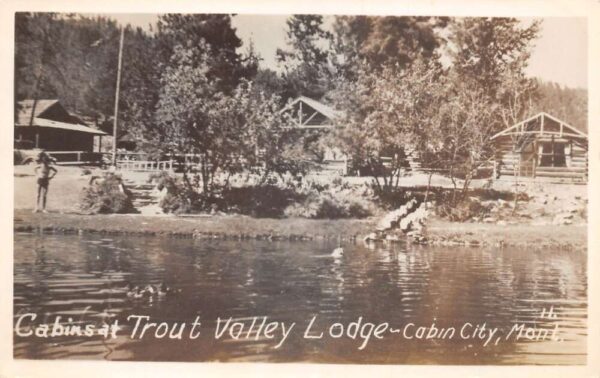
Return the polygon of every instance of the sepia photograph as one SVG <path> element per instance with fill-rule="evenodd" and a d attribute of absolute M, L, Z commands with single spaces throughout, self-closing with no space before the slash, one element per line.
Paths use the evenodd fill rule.
<path fill-rule="evenodd" d="M 477 16 L 294 13 L 284 14 L 145 12 L 134 13 L 15 11 L 12 72 L 13 144 L 12 316 L 12 358 L 19 360 L 341 364 L 346 365 L 535 365 L 586 366 L 588 359 L 588 197 L 590 132 L 588 128 L 588 18 Z"/>

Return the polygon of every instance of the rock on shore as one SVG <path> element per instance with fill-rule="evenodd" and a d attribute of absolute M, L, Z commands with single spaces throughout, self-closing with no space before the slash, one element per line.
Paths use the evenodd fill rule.
<path fill-rule="evenodd" d="M 379 221 L 376 227 L 376 231 L 369 234 L 363 239 L 366 243 L 383 240 L 390 242 L 396 242 L 402 240 L 396 231 L 400 231 L 408 236 L 413 242 L 420 243 L 426 242 L 422 233 L 428 214 L 425 203 L 419 204 L 417 200 L 413 198 L 399 208 L 388 213 Z"/>

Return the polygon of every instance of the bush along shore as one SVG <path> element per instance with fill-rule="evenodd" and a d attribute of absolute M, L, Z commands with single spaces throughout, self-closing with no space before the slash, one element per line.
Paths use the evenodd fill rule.
<path fill-rule="evenodd" d="M 531 247 L 585 249 L 587 206 L 585 187 L 573 194 L 573 187 L 542 185 L 520 188 L 518 192 L 505 187 L 472 189 L 458 201 L 453 201 L 454 194 L 451 188 L 439 186 L 434 187 L 414 185 L 385 193 L 378 193 L 367 181 L 357 184 L 342 178 L 320 181 L 289 179 L 258 183 L 247 180 L 231 181 L 229 187 L 211 198 L 204 198 L 184 185 L 182 178 L 164 174 L 140 179 L 144 185 L 153 188 L 153 207 L 161 215 L 151 216 L 136 204 L 136 184 L 131 177 L 108 174 L 88 178 L 78 170 L 73 170 L 72 175 L 57 184 L 63 190 L 52 193 L 58 211 L 47 214 L 31 214 L 30 210 L 15 209 L 15 232 L 124 234 L 131 235 L 158 235 L 204 239 L 314 240 L 335 238 L 375 245 L 379 243 L 406 243 L 449 246 L 527 246 Z M 29 176 L 23 173 L 14 180 L 27 180 Z M 80 199 L 75 208 L 73 199 L 77 194 Z"/>

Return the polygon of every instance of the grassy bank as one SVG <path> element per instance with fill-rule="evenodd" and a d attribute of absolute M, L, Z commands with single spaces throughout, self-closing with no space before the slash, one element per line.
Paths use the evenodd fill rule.
<path fill-rule="evenodd" d="M 587 224 L 567 225 L 548 225 L 522 224 L 504 225 L 480 223 L 469 223 L 451 222 L 439 219 L 428 220 L 427 233 L 428 243 L 440 245 L 464 245 L 477 246 L 482 245 L 504 247 L 511 246 L 526 247 L 538 250 L 542 249 L 555 248 L 587 251 Z"/>
<path fill-rule="evenodd" d="M 50 213 L 46 214 L 33 214 L 29 211 L 15 209 L 15 219 L 14 228 L 16 232 L 73 233 L 90 233 L 203 238 L 208 239 L 251 239 L 274 240 L 307 240 L 340 238 L 344 240 L 359 240 L 374 229 L 377 219 L 357 220 L 353 219 L 341 220 L 278 219 L 252 218 L 244 216 L 177 217 L 173 216 L 158 217 L 137 215 L 85 215 Z M 537 249 L 556 248 L 576 250 L 585 250 L 587 242 L 587 229 L 585 225 L 556 226 L 552 225 L 507 225 L 449 222 L 435 218 L 429 221 L 426 234 L 428 243 L 439 245 L 458 245 L 511 247 L 509 246 L 530 247 Z"/>
<path fill-rule="evenodd" d="M 52 213 L 42 214 L 38 213 L 34 214 L 25 210 L 15 210 L 14 230 L 18 232 L 37 232 L 41 229 L 45 232 L 71 233 L 78 232 L 142 235 L 161 235 L 179 237 L 214 238 L 229 239 L 309 240 L 323 238 L 335 238 L 339 237 L 347 240 L 363 235 L 374 227 L 375 220 L 313 220 L 296 218 L 286 219 L 251 218 L 246 216 L 234 215 L 225 215 L 198 217 L 153 216 L 131 215 L 83 215 Z"/>

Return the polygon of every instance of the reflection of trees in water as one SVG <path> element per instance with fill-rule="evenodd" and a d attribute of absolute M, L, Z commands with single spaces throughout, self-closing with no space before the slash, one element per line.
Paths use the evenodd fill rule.
<path fill-rule="evenodd" d="M 541 305 L 521 299 L 584 298 L 586 290 L 585 258 L 562 253 L 464 248 L 429 248 L 400 244 L 378 245 L 371 250 L 359 245 L 345 244 L 345 255 L 340 259 L 326 257 L 336 246 L 334 242 L 296 243 L 261 242 L 233 242 L 164 238 L 118 238 L 94 244 L 82 237 L 52 236 L 44 239 L 24 238 L 15 245 L 15 278 L 15 294 L 27 296 L 22 303 L 42 307 L 47 299 L 123 298 L 125 294 L 98 294 L 98 288 L 122 285 L 123 276 L 137 285 L 164 282 L 182 291 L 180 295 L 153 302 L 125 300 L 121 303 L 94 304 L 90 310 L 101 312 L 112 309 L 123 310 L 123 314 L 145 313 L 157 320 L 190 322 L 199 314 L 207 333 L 211 335 L 216 317 L 244 317 L 266 315 L 273 320 L 298 323 L 301 328 L 316 313 L 322 326 L 335 321 L 350 322 L 363 315 L 363 321 L 388 322 L 400 327 L 410 321 L 429 326 L 434 318 L 439 327 L 451 324 L 457 326 L 466 321 L 498 326 L 513 323 L 517 316 Z M 283 360 L 301 360 L 311 356 L 326 356 L 353 361 L 428 361 L 498 361 L 494 353 L 516 353 L 514 344 L 506 343 L 499 348 L 466 348 L 463 342 L 455 345 L 437 341 L 423 343 L 388 340 L 368 351 L 355 352 L 354 342 L 342 346 L 343 341 L 307 342 L 301 339 L 289 340 L 289 348 L 274 351 L 262 343 L 215 345 L 203 343 L 191 350 L 169 343 L 168 355 L 175 359 L 209 359 L 213 356 L 254 355 L 262 353 L 278 354 L 275 358 Z M 79 279 L 82 284 L 71 292 L 52 293 L 43 298 L 19 282 L 40 288 L 47 287 L 47 281 L 57 277 L 61 280 Z M 134 359 L 145 359 L 151 353 L 160 353 L 167 343 L 126 343 L 117 350 L 131 352 Z M 46 311 L 72 310 L 84 306 L 66 303 Z M 29 343 L 27 356 L 49 352 Z M 90 284 L 98 278 L 106 278 L 109 284 Z M 78 291 L 84 287 L 97 292 Z"/>
<path fill-rule="evenodd" d="M 527 250 L 483 250 L 464 248 L 450 248 L 446 250 L 440 249 L 434 253 L 435 258 L 432 263 L 430 285 L 425 302 L 436 303 L 428 312 L 425 307 L 421 307 L 421 316 L 428 318 L 436 316 L 449 322 L 483 320 L 494 326 L 500 326 L 505 334 L 515 322 L 532 322 L 537 318 L 543 307 L 549 307 L 548 303 L 561 298 L 581 299 L 581 279 L 585 280 L 585 275 L 580 275 L 582 264 L 572 260 L 570 253 L 555 253 L 548 251 L 538 253 Z M 502 354 L 515 350 L 516 346 L 511 343 L 503 343 Z M 499 348 L 489 348 L 480 352 L 498 351 Z"/>
<path fill-rule="evenodd" d="M 87 239 L 80 239 L 77 245 L 77 249 L 84 252 L 83 256 L 84 260 L 84 269 L 88 272 L 105 272 L 109 271 L 120 272 L 134 272 L 143 275 L 150 268 L 157 266 L 156 251 L 152 248 L 147 248 L 149 240 L 141 238 L 111 238 L 107 237 L 99 240 L 99 238 Z"/>
<path fill-rule="evenodd" d="M 15 296 L 23 297 L 25 299 L 23 302 L 15 300 L 15 305 L 30 305 L 33 309 L 38 309 L 40 305 L 47 299 L 48 288 L 46 282 L 60 266 L 60 262 L 51 257 L 50 258 L 43 235 L 33 237 L 23 240 L 23 245 L 17 245 L 18 241 L 16 241 L 15 248 L 15 285 L 14 290 Z"/>
<path fill-rule="evenodd" d="M 507 285 L 505 292 L 511 292 L 513 300 L 512 309 L 515 314 L 527 318 L 528 314 L 539 313 L 543 307 L 549 307 L 549 304 L 555 301 L 570 300 L 583 301 L 587 300 L 587 278 L 585 257 L 572 254 L 568 252 L 554 251 L 535 251 L 514 249 L 515 250 L 498 251 L 498 258 L 499 271 L 506 276 L 510 272 L 512 279 Z M 501 279 L 498 283 L 504 283 Z"/>

